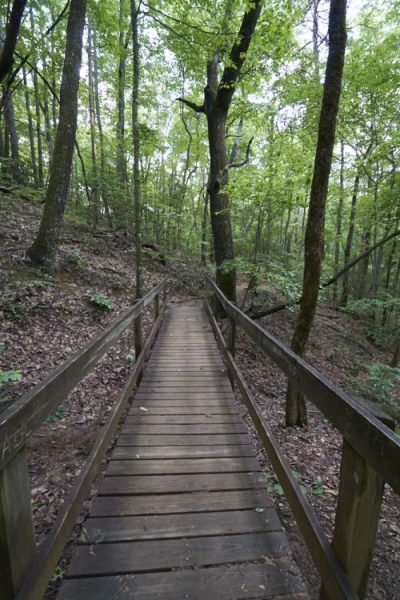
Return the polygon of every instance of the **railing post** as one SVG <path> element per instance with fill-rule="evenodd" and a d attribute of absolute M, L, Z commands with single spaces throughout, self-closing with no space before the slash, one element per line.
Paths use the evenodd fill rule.
<path fill-rule="evenodd" d="M 384 488 L 385 481 L 378 473 L 347 441 L 343 440 L 342 456 L 340 474 L 339 492 L 332 546 L 348 577 L 348 578 L 359 598 L 364 598 L 366 591 L 369 571 L 372 558 Z M 368 402 L 368 408 L 389 427 L 394 428 L 394 424 L 390 418 Z M 321 589 L 321 598 L 329 597 L 324 589 Z"/>
<path fill-rule="evenodd" d="M 30 484 L 27 462 L 26 450 L 24 447 L 4 468 L 0 473 L 0 600 L 10 600 L 14 598 L 32 562 L 35 551 L 35 540 L 32 516 Z"/>
<path fill-rule="evenodd" d="M 235 355 L 235 341 L 236 325 L 234 320 L 232 317 L 228 316 L 227 325 L 227 347 L 228 351 L 232 354 L 233 358 Z"/>
<path fill-rule="evenodd" d="M 160 297 L 158 293 L 157 295 L 154 299 L 154 314 L 155 320 L 159 317 L 160 311 Z"/>
<path fill-rule="evenodd" d="M 139 356 L 142 349 L 143 344 L 142 325 L 142 314 L 141 314 L 135 319 L 134 326 L 134 338 L 135 356 L 135 360 L 137 360 Z"/>

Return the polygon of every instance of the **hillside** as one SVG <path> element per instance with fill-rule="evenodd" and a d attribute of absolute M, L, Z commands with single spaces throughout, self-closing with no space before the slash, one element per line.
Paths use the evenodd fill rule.
<path fill-rule="evenodd" d="M 24 260 L 24 251 L 31 241 L 40 218 L 41 206 L 17 197 L 2 196 L 1 201 L 1 314 L 2 320 L 1 369 L 16 371 L 21 380 L 5 384 L 1 396 L 2 410 L 78 349 L 115 318 L 118 313 L 131 304 L 134 291 L 134 269 L 132 241 L 109 232 L 92 233 L 82 222 L 67 222 L 63 234 L 60 270 L 51 276 L 40 270 L 31 268 Z M 72 484 L 93 444 L 96 435 L 125 381 L 133 358 L 127 334 L 106 355 L 95 369 L 31 440 L 29 447 L 34 519 L 39 543 L 44 540 L 67 491 Z M 341 440 L 313 407 L 309 408 L 309 427 L 286 431 L 282 425 L 286 381 L 282 374 L 239 332 L 237 358 L 254 393 L 325 527 L 330 530 L 335 509 Z M 359 393 L 360 382 L 367 381 L 367 364 L 388 362 L 391 355 L 367 341 L 362 321 L 330 309 L 326 303 L 321 303 L 314 326 L 307 358 L 316 367 L 349 393 Z M 395 567 L 400 557 L 396 538 L 400 532 L 400 525 L 395 494 L 388 492 L 385 499 L 371 581 L 369 597 L 389 600 L 400 596 L 400 579 Z M 144 286 L 147 291 L 166 273 L 170 276 L 170 301 L 177 302 L 190 297 L 201 298 L 204 292 L 201 268 L 188 258 L 168 257 L 165 267 L 150 253 L 145 257 Z M 273 495 L 282 520 L 290 536 L 296 560 L 307 577 L 311 591 L 317 598 L 318 579 L 275 479 L 271 474 L 266 485 Z M 261 320 L 271 333 L 288 344 L 295 322 L 295 312 L 283 311 Z M 266 286 L 259 301 L 273 303 L 283 298 L 275 288 Z M 68 549 L 54 577 L 49 594 L 57 587 L 68 557 Z M 269 463 L 263 456 L 255 435 L 254 442 L 267 469 Z"/>

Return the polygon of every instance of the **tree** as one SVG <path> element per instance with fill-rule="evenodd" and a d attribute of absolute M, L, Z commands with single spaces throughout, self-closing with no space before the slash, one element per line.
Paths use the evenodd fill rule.
<path fill-rule="evenodd" d="M 47 189 L 43 214 L 37 236 L 27 253 L 33 264 L 42 265 L 54 270 L 57 263 L 57 256 L 64 213 L 68 194 L 77 124 L 78 96 L 82 50 L 82 40 L 86 11 L 86 0 L 71 0 L 67 29 L 67 35 L 65 55 L 60 96 L 60 112 L 53 157 L 50 169 L 49 183 Z"/>
<path fill-rule="evenodd" d="M 0 55 L 0 83 L 4 80 L 11 70 L 13 64 L 14 54 L 23 13 L 26 5 L 26 0 L 14 0 L 12 8 L 9 22 L 7 26 L 4 43 Z"/>
<path fill-rule="evenodd" d="M 244 63 L 257 22 L 261 12 L 262 0 L 256 0 L 244 14 L 237 38 L 232 47 L 220 80 L 218 82 L 218 65 L 221 58 L 221 49 L 217 49 L 207 66 L 207 84 L 204 90 L 204 101 L 201 106 L 182 98 L 177 98 L 197 112 L 205 114 L 207 118 L 210 165 L 208 187 L 216 266 L 216 277 L 218 286 L 228 298 L 235 301 L 236 297 L 236 270 L 231 264 L 228 268 L 224 265 L 225 261 L 233 261 L 234 255 L 232 229 L 228 194 L 226 188 L 228 181 L 228 169 L 234 165 L 229 164 L 226 146 L 226 121 L 239 76 Z M 225 16 L 225 24 L 229 24 L 232 6 L 228 1 Z"/>
<path fill-rule="evenodd" d="M 329 19 L 329 51 L 328 55 L 318 131 L 318 135 L 305 239 L 305 258 L 302 294 L 299 314 L 290 347 L 299 355 L 303 356 L 311 329 L 318 299 L 324 248 L 325 210 L 335 137 L 336 123 L 339 105 L 346 41 L 346 0 L 331 0 Z M 304 397 L 289 383 L 287 394 L 286 405 L 286 426 L 305 425 L 307 416 Z"/>

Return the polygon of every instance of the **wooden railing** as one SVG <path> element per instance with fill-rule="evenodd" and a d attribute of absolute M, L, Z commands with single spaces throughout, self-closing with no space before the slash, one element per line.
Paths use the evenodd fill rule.
<path fill-rule="evenodd" d="M 395 492 L 400 493 L 400 438 L 364 406 L 333 385 L 320 373 L 247 316 L 225 297 L 212 280 L 208 277 L 207 282 L 212 295 L 214 312 L 219 303 L 228 319 L 227 342 L 223 336 L 209 303 L 206 299 L 206 308 L 215 334 L 225 356 L 231 381 L 237 385 L 284 492 L 321 577 L 322 583 L 321 597 L 334 600 L 362 598 L 365 594 L 385 482 L 389 484 Z M 293 475 L 289 466 L 234 360 L 236 326 L 241 327 L 257 346 L 277 364 L 288 377 L 291 383 L 319 408 L 322 413 L 342 434 L 343 442 L 338 501 L 333 538 L 331 545 L 317 520 L 312 508 Z"/>
<path fill-rule="evenodd" d="M 140 378 L 144 363 L 158 332 L 166 308 L 167 278 L 164 278 L 157 286 L 117 318 L 115 322 L 90 342 L 85 348 L 78 352 L 53 371 L 48 377 L 19 399 L 0 415 L 0 600 L 41 600 L 85 499 L 127 404 L 134 386 Z M 154 324 L 140 353 L 137 357 L 121 396 L 114 406 L 74 486 L 67 496 L 58 516 L 40 552 L 35 556 L 36 545 L 33 527 L 29 478 L 26 447 L 26 441 L 92 369 L 113 343 L 135 322 L 139 321 L 144 309 L 154 301 Z M 160 309 L 160 296 L 163 302 Z"/>

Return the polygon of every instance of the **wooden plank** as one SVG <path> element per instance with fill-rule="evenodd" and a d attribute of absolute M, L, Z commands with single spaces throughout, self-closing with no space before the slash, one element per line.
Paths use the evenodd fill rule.
<path fill-rule="evenodd" d="M 216 474 L 164 475 L 144 476 L 132 476 L 106 477 L 101 484 L 99 490 L 100 495 L 160 494 L 194 491 L 217 491 L 241 489 L 261 488 L 265 487 L 265 479 L 261 474 L 251 473 L 229 473 L 221 474 Z"/>
<path fill-rule="evenodd" d="M 147 446 L 139 447 L 121 446 L 117 444 L 113 451 L 112 456 L 113 460 L 139 459 L 143 460 L 152 459 L 157 459 L 161 460 L 176 458 L 182 459 L 199 458 L 209 458 L 248 457 L 255 456 L 254 448 L 251 444 L 232 446 Z"/>
<path fill-rule="evenodd" d="M 202 566 L 222 564 L 228 562 L 244 562 L 272 557 L 285 556 L 288 552 L 288 545 L 285 537 L 282 533 L 272 532 L 267 536 L 263 533 L 223 536 L 217 536 L 171 540 L 156 540 L 136 542 L 124 542 L 109 544 L 99 544 L 94 547 L 85 545 L 78 547 L 72 559 L 68 574 L 69 577 L 78 576 L 103 575 L 134 573 L 146 571 L 151 563 L 152 570 L 161 569 L 184 568 L 189 565 L 198 567 Z"/>
<path fill-rule="evenodd" d="M 246 428 L 242 423 L 238 424 L 224 424 L 212 423 L 196 425 L 192 424 L 182 425 L 148 425 L 144 423 L 136 425 L 128 423 L 124 423 L 122 427 L 121 432 L 126 434 L 138 432 L 138 433 L 148 435 L 179 434 L 196 435 L 194 436 L 204 435 L 221 434 L 246 433 Z"/>
<path fill-rule="evenodd" d="M 249 490 L 214 492 L 197 492 L 144 496 L 98 496 L 92 504 L 90 515 L 94 517 L 125 516 L 160 514 L 171 514 L 252 509 L 264 509 L 273 507 L 271 499 L 264 489 L 253 489 Z"/>
<path fill-rule="evenodd" d="M 134 460 L 130 459 L 121 460 L 116 458 L 111 457 L 106 476 L 136 475 L 164 475 L 168 474 L 217 473 L 246 472 L 252 471 L 255 472 L 261 470 L 259 463 L 255 458 L 250 457 L 246 458 L 242 457 L 238 458 L 208 458 L 204 459 L 200 458 L 188 459 L 183 458 L 175 459 L 153 460 L 149 459 L 143 460 L 138 459 Z"/>
<path fill-rule="evenodd" d="M 154 415 L 150 409 L 149 409 L 147 413 L 140 412 L 139 414 L 133 414 L 129 413 L 125 420 L 125 423 L 134 424 L 145 424 L 152 425 L 156 424 L 171 425 L 200 424 L 207 424 L 211 423 L 216 424 L 242 424 L 241 416 L 237 414 L 229 415 L 221 415 L 215 414 L 210 411 L 205 414 L 173 415 Z"/>
<path fill-rule="evenodd" d="M 165 434 L 152 437 L 139 433 L 133 434 L 123 434 L 119 436 L 118 443 L 121 446 L 163 446 L 168 445 L 173 446 L 190 445 L 194 446 L 201 445 L 209 446 L 247 444 L 249 443 L 249 438 L 247 434 L 200 435 L 195 436 L 186 434 L 174 435 Z"/>
<path fill-rule="evenodd" d="M 280 598 L 303 600 L 308 598 L 299 575 L 291 562 L 284 558 L 270 558 L 267 564 L 244 563 L 239 565 L 211 567 L 205 569 L 172 571 L 142 574 L 66 580 L 58 595 L 58 600 L 109 600 L 113 598 L 123 600 L 153 600 L 158 597 L 167 600 L 175 600 L 183 598 L 201 600 L 247 600 L 261 597 L 265 600 Z"/>
<path fill-rule="evenodd" d="M 188 415 L 188 416 L 213 414 L 211 415 L 215 416 L 241 415 L 239 409 L 235 406 L 215 404 L 207 405 L 196 405 L 190 404 L 189 406 L 184 404 L 180 405 L 165 405 L 163 404 L 169 401 L 163 401 L 157 404 L 153 401 L 149 401 L 141 405 L 136 405 L 131 408 L 128 414 L 131 415 L 143 415 L 143 408 L 147 409 L 149 415 L 155 416 L 158 415 Z"/>
<path fill-rule="evenodd" d="M 14 598 L 22 583 L 24 577 L 32 562 L 35 552 L 35 540 L 32 517 L 30 483 L 26 449 L 22 449 L 7 465 L 0 474 L 0 600 L 10 600 Z"/>
<path fill-rule="evenodd" d="M 145 398 L 152 399 L 174 399 L 183 401 L 190 405 L 190 401 L 196 401 L 203 400 L 205 404 L 209 400 L 213 400 L 217 401 L 222 400 L 228 401 L 229 400 L 234 400 L 234 396 L 232 390 L 225 390 L 219 393 L 210 391 L 208 392 L 188 391 L 182 390 L 178 392 L 169 390 L 161 391 L 146 391 L 140 390 L 140 392 L 134 397 L 139 401 Z"/>
<path fill-rule="evenodd" d="M 122 314 L 107 328 L 92 340 L 81 350 L 76 353 L 58 367 L 42 382 L 37 385 L 12 404 L 0 416 L 0 471 L 14 455 L 15 456 L 25 444 L 28 438 L 57 407 L 86 375 L 90 372 L 98 361 L 134 320 L 162 289 L 166 282 L 166 277 L 161 282 L 133 306 Z"/>
<path fill-rule="evenodd" d="M 157 409 L 161 411 L 165 410 L 167 415 L 169 410 L 176 410 L 178 414 L 185 414 L 185 412 L 190 412 L 191 414 L 195 414 L 199 412 L 203 414 L 205 411 L 210 412 L 219 410 L 222 413 L 234 412 L 240 410 L 235 402 L 234 406 L 230 398 L 219 399 L 193 400 L 189 401 L 183 398 L 151 398 L 145 397 L 141 399 L 136 396 L 136 401 L 132 409 L 140 411 L 140 407 L 146 407 L 153 410 Z"/>
<path fill-rule="evenodd" d="M 258 532 L 282 531 L 282 527 L 274 509 L 265 509 L 260 513 L 252 510 L 179 514 L 156 515 L 95 518 L 89 518 L 85 523 L 85 530 L 82 536 L 82 543 L 89 544 L 101 544 L 110 542 L 133 541 L 156 539 L 160 540 L 184 537 L 189 538 L 216 535 L 223 535 L 244 534 Z"/>
<path fill-rule="evenodd" d="M 300 391 L 321 410 L 324 415 L 342 434 L 349 443 L 382 477 L 396 492 L 400 494 L 400 437 L 383 424 L 366 409 L 340 389 L 327 380 L 325 376 L 309 365 L 281 342 L 263 329 L 224 297 L 215 284 L 209 279 L 211 287 L 226 311 L 249 336 L 286 374 L 295 387 Z"/>
<path fill-rule="evenodd" d="M 128 401 L 131 396 L 132 389 L 141 373 L 145 359 L 155 339 L 162 321 L 165 310 L 165 306 L 155 323 L 139 357 L 132 370 L 120 398 L 113 407 L 109 416 L 88 458 L 73 487 L 69 492 L 53 526 L 41 550 L 36 556 L 29 571 L 26 575 L 22 586 L 15 600 L 31 600 L 43 597 L 47 586 L 79 513 L 83 502 L 89 493 L 91 485 L 112 439 L 119 421 L 125 410 Z"/>

